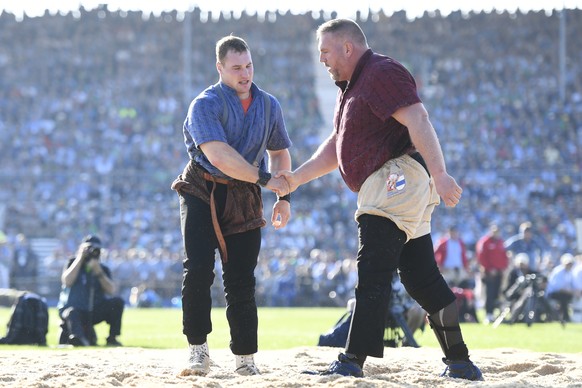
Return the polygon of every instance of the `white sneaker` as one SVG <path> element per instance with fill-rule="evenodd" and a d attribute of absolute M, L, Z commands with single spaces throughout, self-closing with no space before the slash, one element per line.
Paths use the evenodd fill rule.
<path fill-rule="evenodd" d="M 259 371 L 254 362 L 254 357 L 251 353 L 251 355 L 235 355 L 236 363 L 236 367 L 235 372 L 241 375 L 245 376 L 260 375 L 260 371 Z"/>
<path fill-rule="evenodd" d="M 182 372 L 183 374 L 202 375 L 206 375 L 210 370 L 210 364 L 209 349 L 206 342 L 201 345 L 189 345 L 189 351 L 188 368 Z"/>

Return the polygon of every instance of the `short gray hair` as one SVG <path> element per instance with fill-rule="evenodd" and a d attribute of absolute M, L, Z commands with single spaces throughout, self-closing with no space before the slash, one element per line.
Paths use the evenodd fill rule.
<path fill-rule="evenodd" d="M 368 47 L 366 36 L 360 26 L 354 21 L 350 19 L 332 19 L 320 25 L 316 31 L 316 35 L 318 39 L 325 33 L 330 33 L 348 38 L 363 46 Z"/>

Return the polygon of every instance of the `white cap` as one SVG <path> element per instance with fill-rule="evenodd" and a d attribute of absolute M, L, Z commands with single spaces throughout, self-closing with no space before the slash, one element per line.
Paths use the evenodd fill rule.
<path fill-rule="evenodd" d="M 574 262 L 574 257 L 573 255 L 569 253 L 566 253 L 562 255 L 560 259 L 561 264 L 564 265 L 570 264 Z"/>
<path fill-rule="evenodd" d="M 514 261 L 515 265 L 517 266 L 521 264 L 529 264 L 529 255 L 525 253 L 520 253 L 516 255 Z"/>

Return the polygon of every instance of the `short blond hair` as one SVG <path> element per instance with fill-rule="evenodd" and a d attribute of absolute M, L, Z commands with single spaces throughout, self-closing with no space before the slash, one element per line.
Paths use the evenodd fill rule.
<path fill-rule="evenodd" d="M 250 52 L 250 48 L 244 39 L 233 35 L 229 35 L 220 39 L 216 44 L 215 50 L 216 50 L 216 61 L 222 63 L 229 51 L 234 51 L 237 53 Z"/>

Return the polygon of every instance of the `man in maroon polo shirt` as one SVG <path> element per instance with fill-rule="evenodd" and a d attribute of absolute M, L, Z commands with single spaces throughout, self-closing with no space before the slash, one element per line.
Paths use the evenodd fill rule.
<path fill-rule="evenodd" d="M 362 377 L 366 356 L 383 357 L 385 320 L 391 289 L 392 272 L 397 269 L 407 292 L 428 312 L 428 319 L 444 353 L 446 367 L 443 376 L 473 380 L 483 380 L 481 372 L 471 361 L 459 325 L 455 296 L 440 273 L 435 261 L 430 228 L 431 213 L 441 199 L 452 208 L 459 202 L 462 190 L 446 169 L 444 159 L 436 133 L 428 118 L 428 114 L 418 95 L 413 77 L 402 65 L 393 59 L 373 52 L 368 46 L 366 38 L 358 24 L 348 19 L 335 19 L 322 24 L 317 31 L 320 58 L 338 87 L 334 118 L 334 130 L 309 160 L 293 172 L 283 172 L 293 191 L 299 186 L 338 168 L 347 186 L 358 195 L 358 206 L 355 216 L 359 227 L 358 284 L 356 288 L 356 303 L 345 351 L 325 371 L 312 373 Z"/>

